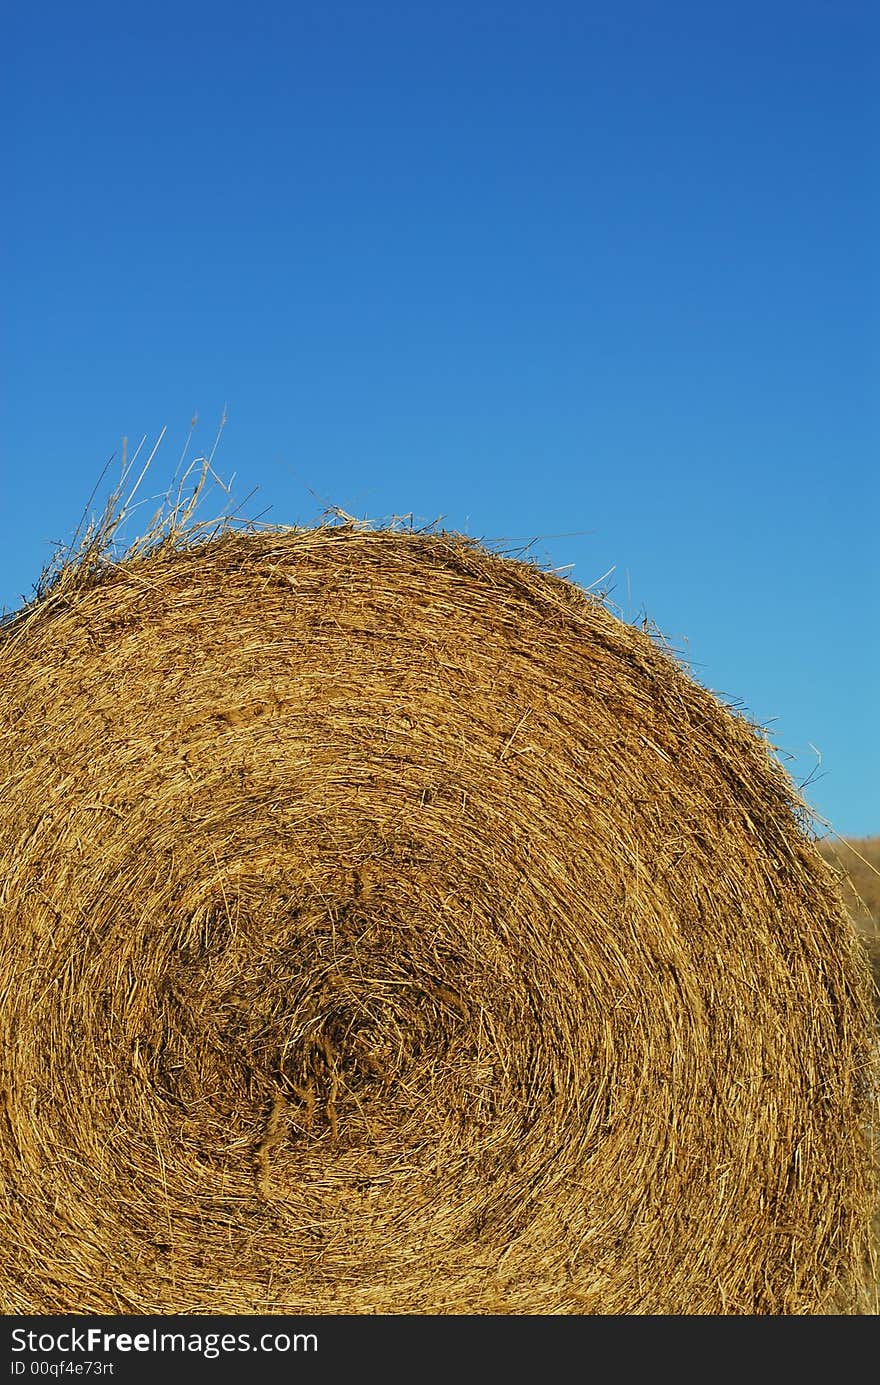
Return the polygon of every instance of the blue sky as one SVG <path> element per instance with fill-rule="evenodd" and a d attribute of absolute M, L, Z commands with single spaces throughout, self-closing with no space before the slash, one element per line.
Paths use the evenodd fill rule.
<path fill-rule="evenodd" d="M 376 520 L 403 512 L 529 551 L 587 586 L 602 578 L 624 619 L 651 618 L 706 685 L 770 728 L 785 763 L 818 813 L 844 835 L 880 833 L 878 705 L 878 327 L 880 10 L 851 0 L 739 3 L 448 3 L 233 5 L 18 5 L 4 24 L 2 139 L 7 212 L 1 243 L 0 607 L 28 597 L 54 542 L 69 539 L 107 457 L 168 429 L 148 478 L 154 494 L 164 491 L 196 411 L 195 451 L 209 449 L 225 405 L 229 411 L 215 466 L 239 498 L 280 524 L 315 520 L 325 502 Z"/>

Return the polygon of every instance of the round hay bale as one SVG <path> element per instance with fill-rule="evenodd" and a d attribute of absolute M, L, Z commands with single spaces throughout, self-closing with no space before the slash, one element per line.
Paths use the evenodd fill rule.
<path fill-rule="evenodd" d="M 701 688 L 658 644 L 571 583 L 454 535 L 346 526 L 258 533 L 224 532 L 203 543 L 166 543 L 115 563 L 73 565 L 0 630 L 0 1077 L 2 1132 L 0 1307 L 8 1313 L 794 1314 L 867 1312 L 864 1271 L 874 1193 L 870 1139 L 878 1084 L 867 966 L 789 779 L 756 729 Z"/>

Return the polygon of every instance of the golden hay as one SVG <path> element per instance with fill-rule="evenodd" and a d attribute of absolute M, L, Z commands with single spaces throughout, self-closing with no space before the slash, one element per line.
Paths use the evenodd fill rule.
<path fill-rule="evenodd" d="M 759 732 L 696 684 L 661 647 L 572 584 L 455 535 L 345 525 L 258 533 L 222 532 L 203 543 L 164 542 L 114 563 L 73 564 L 0 630 L 0 1126 L 0 1309 L 8 1313 L 811 1314 L 877 1311 L 864 1286 L 874 1188 L 872 1153 L 878 1074 L 867 965 L 792 785 Z"/>

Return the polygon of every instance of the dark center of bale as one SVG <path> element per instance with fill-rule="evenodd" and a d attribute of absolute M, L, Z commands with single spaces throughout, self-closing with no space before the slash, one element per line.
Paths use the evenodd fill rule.
<path fill-rule="evenodd" d="M 235 1149 L 244 1163 L 252 1155 L 258 1190 L 267 1194 L 269 1174 L 294 1177 L 308 1160 L 360 1149 L 377 1151 L 390 1140 L 398 1151 L 421 1149 L 437 1136 L 439 1125 L 453 1126 L 459 1140 L 473 1102 L 477 1047 L 466 993 L 474 987 L 473 965 L 436 943 L 426 953 L 422 931 L 357 898 L 331 901 L 323 897 L 287 910 L 266 933 L 265 920 L 238 915 L 232 925 L 225 913 L 203 919 L 171 958 L 156 993 L 154 1072 L 158 1097 L 182 1127 L 183 1139 L 226 1163 Z"/>

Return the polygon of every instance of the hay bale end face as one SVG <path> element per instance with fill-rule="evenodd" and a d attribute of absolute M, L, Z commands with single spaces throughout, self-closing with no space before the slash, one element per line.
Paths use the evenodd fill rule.
<path fill-rule="evenodd" d="M 862 1287 L 874 1196 L 870 1140 L 878 1075 L 867 968 L 830 876 L 803 825 L 795 792 L 758 731 L 719 703 L 650 639 L 569 583 L 451 534 L 336 527 L 220 535 L 206 543 L 158 548 L 93 570 L 67 568 L 47 593 L 0 628 L 0 1077 L 2 1124 L 0 1308 L 7 1313 L 265 1313 L 792 1314 L 867 1311 Z"/>

